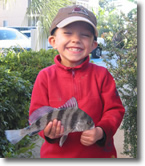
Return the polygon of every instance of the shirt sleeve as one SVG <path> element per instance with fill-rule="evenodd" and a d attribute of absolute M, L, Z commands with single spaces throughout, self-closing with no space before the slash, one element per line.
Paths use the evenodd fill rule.
<path fill-rule="evenodd" d="M 37 109 L 43 106 L 49 106 L 48 90 L 47 85 L 48 84 L 47 81 L 47 75 L 43 70 L 41 71 L 40 71 L 38 75 L 34 84 L 33 90 L 32 93 L 30 107 L 29 112 L 29 116 Z M 39 132 L 39 134 L 42 138 L 46 139 L 45 138 L 43 130 Z"/>
<path fill-rule="evenodd" d="M 98 122 L 97 126 L 101 127 L 105 133 L 106 137 L 106 139 L 105 143 L 106 143 L 111 140 L 116 131 L 120 125 L 124 115 L 125 111 L 124 107 L 123 106 L 118 93 L 116 87 L 115 81 L 111 74 L 106 69 L 106 73 L 103 79 L 101 86 L 101 96 L 103 103 L 103 111 L 101 120 Z"/>

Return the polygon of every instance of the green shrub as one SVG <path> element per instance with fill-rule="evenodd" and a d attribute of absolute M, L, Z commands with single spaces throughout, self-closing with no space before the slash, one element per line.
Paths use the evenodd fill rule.
<path fill-rule="evenodd" d="M 18 71 L 23 79 L 28 80 L 32 83 L 34 83 L 35 79 L 36 79 L 37 75 L 41 69 L 51 65 L 54 63 L 54 57 L 57 53 L 57 51 L 53 49 L 48 49 L 50 50 L 40 50 L 39 52 L 29 51 L 20 52 L 16 53 L 11 51 L 9 52 L 8 52 L 7 56 L 3 56 L 0 61 L 0 65 L 3 65 L 11 71 Z"/>
<path fill-rule="evenodd" d="M 0 157 L 17 157 L 21 153 L 28 153 L 27 156 L 31 156 L 32 152 L 27 150 L 35 147 L 33 143 L 29 144 L 29 147 L 26 146 L 31 142 L 31 138 L 27 136 L 15 145 L 10 144 L 6 139 L 4 131 L 10 129 L 18 129 L 26 127 L 28 124 L 28 114 L 30 102 L 32 88 L 38 73 L 41 69 L 53 64 L 54 57 L 57 53 L 57 51 L 52 49 L 47 51 L 45 50 L 40 50 L 39 52 L 29 51 L 18 52 L 11 50 L 7 50 L 6 54 L 0 54 L 0 110 Z"/>
<path fill-rule="evenodd" d="M 27 79 L 27 81 L 21 78 L 19 73 L 17 72 L 11 72 L 7 69 L 4 67 L 0 67 L 0 145 L 1 143 L 0 150 L 0 157 L 4 157 L 4 154 L 15 149 L 13 145 L 10 145 L 6 139 L 4 132 L 7 129 L 15 129 L 22 128 L 28 125 L 28 113 L 30 100 L 31 94 L 32 85 Z"/>
<path fill-rule="evenodd" d="M 126 109 L 123 122 L 122 125 L 122 129 L 124 129 L 124 154 L 126 154 L 130 156 L 131 157 L 136 158 L 137 156 L 137 12 L 133 11 L 133 16 L 131 19 L 122 14 L 120 18 L 125 20 L 120 25 L 120 31 L 122 31 L 122 39 L 124 43 L 123 47 L 120 49 L 121 48 L 116 48 L 112 42 L 112 40 L 108 40 L 111 38 L 110 35 L 106 36 L 107 46 L 106 48 L 108 52 L 106 63 L 109 68 L 110 71 L 113 75 L 116 81 L 118 90 L 119 91 L 122 98 L 122 101 Z M 116 59 L 116 65 L 112 65 L 111 61 L 113 58 Z M 118 29 L 117 32 L 115 33 L 118 33 Z M 117 43 L 120 44 L 120 42 Z M 124 25 L 125 22 L 125 27 Z M 114 55 L 116 56 L 111 56 Z"/>

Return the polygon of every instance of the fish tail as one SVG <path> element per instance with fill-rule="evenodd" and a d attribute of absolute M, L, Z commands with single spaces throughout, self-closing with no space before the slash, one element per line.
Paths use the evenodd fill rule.
<path fill-rule="evenodd" d="M 18 130 L 5 130 L 5 133 L 7 140 L 13 144 L 15 144 L 21 140 L 26 134 L 27 136 L 27 134 L 24 130 L 26 129 L 22 129 Z"/>

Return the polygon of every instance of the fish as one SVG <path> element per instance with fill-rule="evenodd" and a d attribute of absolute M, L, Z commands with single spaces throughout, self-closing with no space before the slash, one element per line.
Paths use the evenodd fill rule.
<path fill-rule="evenodd" d="M 73 97 L 67 101 L 64 105 L 58 108 L 53 108 L 49 106 L 43 106 L 39 108 L 32 113 L 29 118 L 29 121 L 30 125 L 25 128 L 16 130 L 5 130 L 5 134 L 7 139 L 10 143 L 15 144 L 17 143 L 27 135 L 32 136 L 38 133 L 44 129 L 50 121 L 52 121 L 55 119 L 59 120 L 63 126 L 64 128 L 64 132 L 60 139 L 59 144 L 60 147 L 62 147 L 67 138 L 69 133 L 76 132 L 81 132 L 95 128 L 95 125 L 92 119 L 87 113 L 80 109 L 78 107 L 77 101 L 75 97 Z"/>

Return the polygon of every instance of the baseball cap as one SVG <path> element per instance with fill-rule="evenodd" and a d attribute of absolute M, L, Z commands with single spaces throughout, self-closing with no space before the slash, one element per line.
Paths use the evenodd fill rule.
<path fill-rule="evenodd" d="M 66 26 L 71 23 L 78 21 L 81 21 L 89 23 L 92 27 L 93 27 L 94 31 L 95 34 L 93 34 L 97 37 L 98 36 L 98 32 L 96 27 L 97 25 L 97 20 L 94 14 L 90 11 L 84 7 L 80 5 L 75 5 L 66 7 L 60 9 L 52 22 L 50 29 L 50 34 L 52 35 L 55 29 L 58 28 L 62 28 Z"/>

